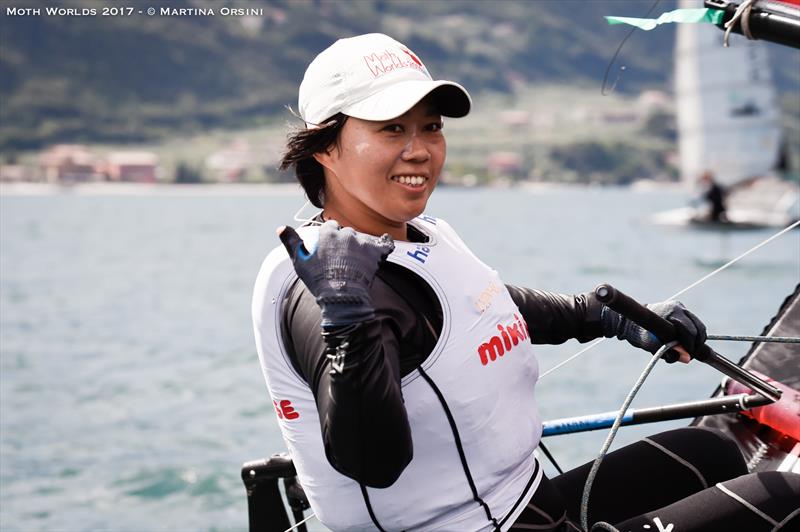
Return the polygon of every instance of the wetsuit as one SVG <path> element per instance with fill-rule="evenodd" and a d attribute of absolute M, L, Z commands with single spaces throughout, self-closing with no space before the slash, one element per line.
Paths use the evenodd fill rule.
<path fill-rule="evenodd" d="M 386 488 L 394 483 L 413 457 L 413 446 L 399 380 L 419 366 L 432 351 L 442 327 L 442 310 L 431 288 L 408 270 L 390 263 L 382 264 L 371 290 L 377 317 L 358 326 L 324 338 L 320 332 L 320 311 L 313 297 L 299 280 L 289 289 L 283 307 L 283 343 L 294 368 L 308 383 L 316 401 L 327 460 L 339 472 L 369 487 Z M 679 530 L 714 530 L 700 518 L 710 515 L 699 508 L 720 496 L 715 505 L 721 507 L 731 498 L 713 485 L 746 473 L 744 462 L 734 443 L 722 434 L 705 429 L 687 428 L 658 435 L 610 454 L 596 480 L 590 507 L 590 521 L 627 522 L 622 530 L 640 530 L 646 524 L 656 530 L 656 517 L 666 526 L 680 518 L 690 525 Z M 600 313 L 603 306 L 587 295 L 568 296 L 511 286 L 505 286 L 528 326 L 532 343 L 558 344 L 572 338 L 584 342 L 602 336 Z M 541 484 L 512 530 L 567 530 L 578 521 L 580 496 L 589 465 L 583 466 Z M 349 343 L 348 357 L 356 362 L 347 372 L 332 372 L 327 342 L 341 343 L 343 335 Z M 786 517 L 787 502 L 782 502 L 772 517 L 776 523 Z M 424 243 L 424 236 L 409 225 L 409 241 Z M 661 514 L 659 509 L 691 495 L 682 505 Z M 740 504 L 731 515 L 734 521 L 749 511 Z M 752 481 L 736 488 L 741 491 L 756 490 Z M 356 407 L 363 413 L 357 419 L 351 414 Z M 693 515 L 700 520 L 693 524 L 685 519 Z M 800 493 L 800 484 L 788 493 Z M 703 489 L 720 492 L 710 496 Z"/>
<path fill-rule="evenodd" d="M 717 183 L 712 181 L 709 186 L 704 195 L 704 199 L 708 201 L 711 207 L 710 214 L 710 220 L 716 222 L 725 221 L 725 215 L 726 209 L 724 200 L 725 198 L 725 191 Z"/>

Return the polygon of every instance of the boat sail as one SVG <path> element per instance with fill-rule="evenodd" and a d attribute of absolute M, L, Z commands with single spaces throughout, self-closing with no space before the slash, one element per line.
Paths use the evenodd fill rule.
<path fill-rule="evenodd" d="M 712 221 L 706 208 L 688 207 L 657 213 L 651 220 L 657 224 L 704 226 L 719 228 L 754 228 L 787 225 L 798 218 L 798 199 L 800 195 L 797 184 L 780 179 L 775 171 L 780 166 L 782 142 L 779 106 L 769 67 L 767 51 L 762 42 L 748 40 L 740 35 L 731 35 L 731 47 L 722 47 L 723 33 L 712 24 L 679 24 L 675 52 L 675 90 L 681 182 L 697 191 L 699 177 L 706 171 L 712 172 L 715 182 L 727 190 L 726 220 Z M 681 8 L 702 8 L 702 0 L 681 0 Z"/>
<path fill-rule="evenodd" d="M 681 180 L 691 186 L 706 169 L 714 172 L 716 181 L 723 186 L 729 187 L 747 179 L 766 175 L 776 167 L 780 156 L 781 140 L 780 116 L 776 93 L 772 82 L 766 47 L 761 42 L 751 41 L 739 35 L 732 36 L 730 48 L 721 46 L 722 32 L 712 24 L 679 24 L 677 30 L 677 41 L 675 55 L 675 85 Z M 681 0 L 681 8 L 701 8 L 703 3 L 699 0 Z"/>

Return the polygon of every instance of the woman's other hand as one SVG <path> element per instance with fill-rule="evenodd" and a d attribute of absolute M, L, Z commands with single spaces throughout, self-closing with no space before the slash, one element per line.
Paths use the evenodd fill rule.
<path fill-rule="evenodd" d="M 674 359 L 687 364 L 693 356 L 706 341 L 706 328 L 702 321 L 680 302 L 671 300 L 646 305 L 650 310 L 673 324 L 679 345 L 675 346 L 670 352 L 675 351 L 678 356 Z M 601 317 L 605 336 L 609 337 L 614 336 L 621 340 L 625 340 L 637 347 L 655 353 L 664 344 L 656 336 L 605 306 Z"/>

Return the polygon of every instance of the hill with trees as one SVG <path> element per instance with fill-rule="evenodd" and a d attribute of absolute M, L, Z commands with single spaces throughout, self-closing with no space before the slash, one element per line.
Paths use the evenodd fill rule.
<path fill-rule="evenodd" d="M 32 150 L 57 142 L 144 142 L 208 129 L 254 127 L 286 114 L 283 106 L 295 104 L 297 87 L 307 62 L 337 38 L 372 31 L 386 32 L 405 42 L 423 58 L 433 75 L 458 80 L 474 93 L 489 92 L 510 93 L 529 84 L 594 84 L 599 92 L 604 71 L 628 29 L 606 24 L 602 15 L 644 16 L 652 3 L 624 1 L 514 1 L 480 2 L 471 0 L 423 1 L 354 0 L 350 1 L 277 0 L 264 3 L 246 2 L 240 6 L 263 9 L 261 16 L 221 16 L 220 3 L 207 0 L 175 0 L 168 7 L 217 9 L 214 15 L 165 16 L 134 13 L 129 16 L 8 16 L 4 1 L 0 15 L 0 152 Z M 675 28 L 665 26 L 655 31 L 635 33 L 621 53 L 619 64 L 626 66 L 615 90 L 630 93 L 646 88 L 670 89 Z M 800 55 L 796 50 L 771 46 L 776 81 L 785 94 L 800 94 Z M 660 2 L 652 15 L 675 8 L 675 2 Z M 44 7 L 41 2 L 14 2 L 17 7 Z M 62 6 L 85 7 L 87 2 L 66 2 Z"/>

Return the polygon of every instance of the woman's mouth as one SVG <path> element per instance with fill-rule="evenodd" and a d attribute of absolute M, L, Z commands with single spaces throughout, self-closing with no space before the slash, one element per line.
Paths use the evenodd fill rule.
<path fill-rule="evenodd" d="M 424 176 L 414 175 L 400 175 L 396 176 L 392 176 L 390 179 L 400 184 L 413 188 L 422 188 L 427 183 L 428 178 Z"/>

